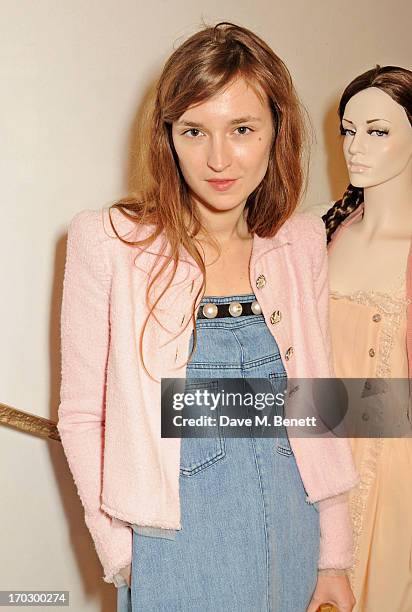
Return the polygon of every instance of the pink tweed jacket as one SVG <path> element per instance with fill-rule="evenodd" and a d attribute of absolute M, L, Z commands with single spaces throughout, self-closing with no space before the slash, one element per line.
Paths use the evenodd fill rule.
<path fill-rule="evenodd" d="M 159 265 L 163 257 L 160 253 L 163 237 L 159 236 L 150 248 L 140 249 L 126 245 L 116 238 L 108 218 L 108 209 L 82 211 L 73 218 L 69 226 L 61 320 L 62 375 L 58 427 L 64 449 L 85 513 L 85 519 L 104 570 L 103 581 L 117 584 L 116 575 L 132 558 L 132 524 L 181 530 L 179 490 L 180 439 L 160 438 L 160 377 L 184 377 L 192 326 L 190 315 L 192 301 L 201 283 L 201 271 L 187 253 L 183 253 L 172 285 L 160 303 L 159 315 L 162 325 L 156 324 L 151 317 L 146 328 L 143 347 L 146 366 L 153 378 L 149 376 L 142 364 L 139 352 L 139 338 L 147 313 L 145 294 L 152 264 Z M 268 326 L 276 338 L 288 376 L 294 378 L 329 377 L 332 373 L 331 350 L 328 331 L 328 294 L 326 238 L 322 221 L 311 215 L 295 213 L 271 239 L 254 236 L 250 268 L 250 278 Z M 352 561 L 352 541 L 346 493 L 358 480 L 347 439 L 290 438 L 291 444 L 307 495 L 308 503 L 319 502 L 321 533 L 319 568 L 348 568 Z M 150 228 L 136 229 L 135 224 L 114 210 L 113 219 L 118 232 L 128 240 L 142 238 Z M 281 312 L 281 317 L 271 318 L 275 310 Z M 257 284 L 257 278 L 263 275 L 266 282 Z"/>

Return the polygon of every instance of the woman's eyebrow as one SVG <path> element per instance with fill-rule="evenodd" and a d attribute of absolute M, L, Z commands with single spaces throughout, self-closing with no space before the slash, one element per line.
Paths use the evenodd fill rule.
<path fill-rule="evenodd" d="M 238 123 L 258 122 L 262 122 L 261 118 L 248 115 L 242 117 L 236 118 L 230 121 L 229 120 L 229 125 L 240 124 Z M 176 125 L 183 126 L 188 126 L 198 128 L 203 128 L 205 127 L 202 123 L 194 121 L 190 121 L 190 119 L 186 119 L 182 120 L 178 120 Z"/>
<path fill-rule="evenodd" d="M 237 118 L 230 121 L 230 124 L 246 123 L 251 122 L 261 122 L 262 120 L 261 118 L 252 116 L 250 115 L 249 115 Z"/>
<path fill-rule="evenodd" d="M 204 127 L 203 124 L 198 122 L 186 120 L 178 120 L 177 123 L 177 125 L 182 126 L 188 126 L 198 128 L 202 128 Z"/>

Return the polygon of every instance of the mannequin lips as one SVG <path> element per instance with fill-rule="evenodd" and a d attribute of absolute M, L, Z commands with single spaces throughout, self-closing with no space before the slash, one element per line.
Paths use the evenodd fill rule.
<path fill-rule="evenodd" d="M 357 162 L 349 161 L 348 164 L 348 168 L 351 173 L 362 173 L 371 167 L 361 164 Z"/>

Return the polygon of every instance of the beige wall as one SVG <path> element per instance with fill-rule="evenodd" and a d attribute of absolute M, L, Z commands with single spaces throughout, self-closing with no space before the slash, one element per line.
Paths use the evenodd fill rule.
<path fill-rule="evenodd" d="M 125 193 L 130 171 L 132 132 L 136 114 L 148 88 L 175 43 L 196 30 L 201 21 L 230 20 L 251 28 L 268 41 L 288 65 L 313 122 L 317 143 L 313 149 L 311 180 L 305 206 L 312 206 L 339 197 L 347 182 L 339 146 L 338 127 L 335 109 L 340 91 L 351 78 L 377 63 L 410 66 L 410 29 L 412 5 L 404 0 L 323 1 L 247 0 L 191 0 L 153 0 L 149 2 L 126 0 L 1 0 L 0 70 L 2 93 L 0 97 L 1 161 L 1 258 L 2 298 L 0 302 L 0 402 L 56 420 L 60 366 L 59 343 L 59 309 L 65 250 L 65 233 L 69 219 L 80 209 L 104 206 Z M 60 446 L 0 426 L 1 493 L 0 589 L 70 589 L 73 611 L 115 610 L 115 589 L 101 581 L 102 572 L 82 517 L 82 511 Z"/>

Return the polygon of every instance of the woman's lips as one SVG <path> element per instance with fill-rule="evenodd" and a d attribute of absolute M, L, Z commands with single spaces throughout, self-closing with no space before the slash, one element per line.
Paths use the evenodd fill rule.
<path fill-rule="evenodd" d="M 238 179 L 228 179 L 220 180 L 212 179 L 207 181 L 215 190 L 220 191 L 225 191 L 229 189 L 236 181 Z"/>

